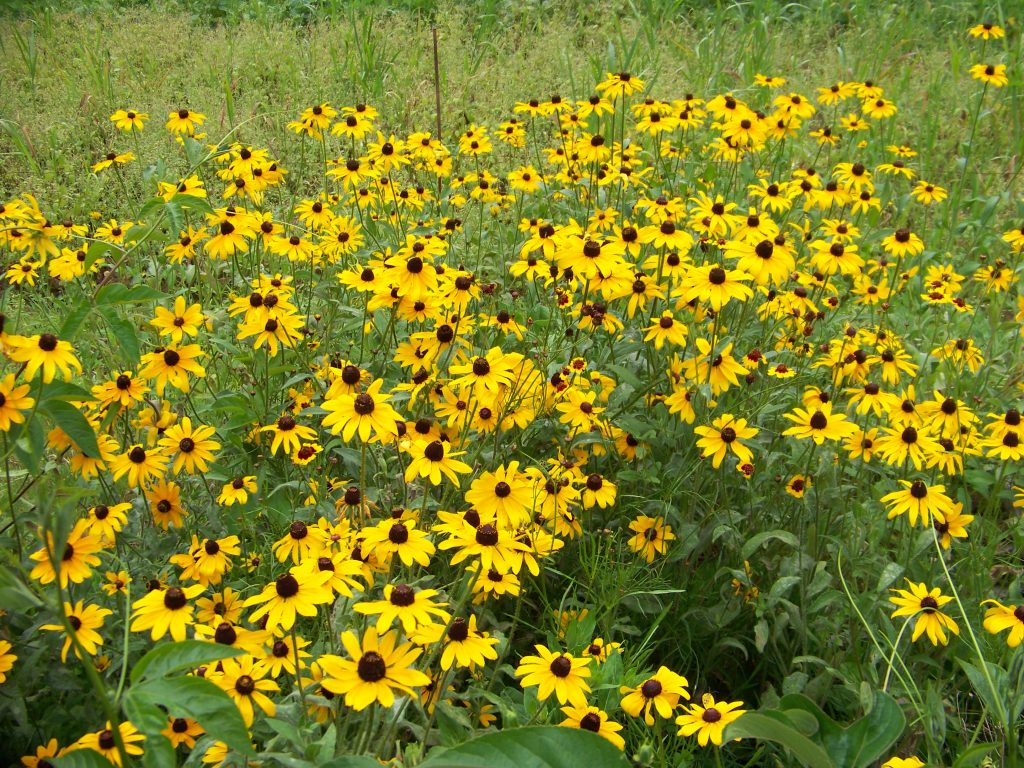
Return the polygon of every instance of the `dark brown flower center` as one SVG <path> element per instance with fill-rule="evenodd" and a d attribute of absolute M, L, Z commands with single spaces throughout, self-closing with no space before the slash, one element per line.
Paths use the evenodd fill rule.
<path fill-rule="evenodd" d="M 286 598 L 294 597 L 299 591 L 299 584 L 295 576 L 288 574 L 284 574 L 276 579 L 275 584 L 276 591 L 279 597 Z"/>
<path fill-rule="evenodd" d="M 570 660 L 561 654 L 551 662 L 549 666 L 550 671 L 556 676 L 560 678 L 564 678 L 568 677 L 572 670 L 572 665 Z"/>
<path fill-rule="evenodd" d="M 366 682 L 377 682 L 386 677 L 387 669 L 384 659 L 377 652 L 371 651 L 362 655 L 357 664 L 357 672 L 360 678 Z"/>
<path fill-rule="evenodd" d="M 183 590 L 177 587 L 170 587 L 165 592 L 163 601 L 166 608 L 172 611 L 180 610 L 186 605 L 187 600 Z"/>

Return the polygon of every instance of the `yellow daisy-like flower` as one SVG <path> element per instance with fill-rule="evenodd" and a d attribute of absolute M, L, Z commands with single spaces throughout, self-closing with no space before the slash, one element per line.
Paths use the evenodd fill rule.
<path fill-rule="evenodd" d="M 747 710 L 740 709 L 744 702 L 716 702 L 712 694 L 704 694 L 699 705 L 695 703 L 689 706 L 685 713 L 676 718 L 676 722 L 680 727 L 677 735 L 684 736 L 697 735 L 698 743 L 701 747 L 705 747 L 710 743 L 716 746 L 721 746 L 723 742 L 723 732 L 726 727 L 740 718 Z"/>
<path fill-rule="evenodd" d="M 186 628 L 193 623 L 193 606 L 188 602 L 205 591 L 206 587 L 200 583 L 187 587 L 169 587 L 165 589 L 155 589 L 133 603 L 132 631 L 141 632 L 151 629 L 151 638 L 155 641 L 169 633 L 175 642 L 186 640 Z"/>
<path fill-rule="evenodd" d="M 907 579 L 909 590 L 892 589 L 898 595 L 888 600 L 899 608 L 893 612 L 892 617 L 916 617 L 911 641 L 917 641 L 920 636 L 926 633 L 933 645 L 948 644 L 947 630 L 959 636 L 959 627 L 953 619 L 941 611 L 941 607 L 953 600 L 952 596 L 944 596 L 938 587 L 929 590 L 923 582 L 918 584 Z"/>
<path fill-rule="evenodd" d="M 537 644 L 535 648 L 537 655 L 523 657 L 515 672 L 516 676 L 522 678 L 520 683 L 523 688 L 538 686 L 537 696 L 539 700 L 544 701 L 554 694 L 561 705 L 568 703 L 576 707 L 587 707 L 586 695 L 591 690 L 585 679 L 592 675 L 589 667 L 590 657 L 577 658 L 569 654 L 552 652 L 545 645 Z"/>
<path fill-rule="evenodd" d="M 322 656 L 318 661 L 324 674 L 320 684 L 325 690 L 344 697 L 345 704 L 359 712 L 376 702 L 387 708 L 394 703 L 396 691 L 412 696 L 415 688 L 429 685 L 430 677 L 421 671 L 413 669 L 412 665 L 422 652 L 408 643 L 398 644 L 395 631 L 379 635 L 376 629 L 368 628 L 361 642 L 352 631 L 342 633 L 341 641 L 350 658 L 343 658 L 330 654 Z"/>

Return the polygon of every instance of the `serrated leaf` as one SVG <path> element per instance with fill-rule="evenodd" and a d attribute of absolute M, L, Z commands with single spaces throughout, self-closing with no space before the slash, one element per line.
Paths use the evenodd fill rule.
<path fill-rule="evenodd" d="M 56 425 L 67 434 L 81 452 L 91 457 L 98 457 L 100 453 L 95 432 L 83 414 L 71 404 L 62 400 L 49 400 L 40 404 L 40 409 L 48 413 L 53 419 Z"/>
<path fill-rule="evenodd" d="M 73 338 L 92 310 L 92 306 L 88 304 L 82 304 L 73 310 L 65 319 L 57 335 L 62 340 L 69 341 Z"/>
<path fill-rule="evenodd" d="M 136 684 L 145 679 L 153 679 L 185 670 L 190 670 L 211 662 L 243 655 L 244 651 L 219 644 L 192 640 L 159 645 L 151 650 L 135 663 L 130 674 L 131 683 Z"/>
<path fill-rule="evenodd" d="M 113 307 L 104 306 L 97 309 L 106 322 L 119 346 L 129 362 L 132 366 L 139 359 L 140 353 L 139 341 L 133 324 L 119 315 Z"/>
<path fill-rule="evenodd" d="M 117 304 L 150 302 L 165 299 L 168 295 L 145 285 L 128 286 L 118 283 L 109 283 L 97 293 L 95 301 L 96 306 L 104 306 Z"/>

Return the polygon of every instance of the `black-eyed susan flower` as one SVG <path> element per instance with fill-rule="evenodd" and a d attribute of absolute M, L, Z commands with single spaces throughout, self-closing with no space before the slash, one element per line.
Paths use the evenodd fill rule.
<path fill-rule="evenodd" d="M 700 704 L 691 704 L 684 713 L 676 718 L 676 724 L 680 726 L 678 735 L 688 737 L 696 734 L 700 746 L 705 747 L 710 743 L 716 746 L 721 746 L 723 742 L 723 732 L 726 727 L 740 718 L 747 711 L 742 709 L 743 702 L 739 701 L 732 702 L 716 701 L 711 694 L 703 694 Z"/>
<path fill-rule="evenodd" d="M 401 520 L 387 519 L 374 526 L 363 528 L 360 533 L 361 545 L 364 552 L 371 553 L 380 560 L 387 561 L 396 554 L 404 565 L 411 566 L 415 563 L 425 567 L 429 565 L 430 558 L 436 550 L 434 544 L 429 540 L 428 533 L 418 528 L 413 520 Z"/>
<path fill-rule="evenodd" d="M 199 329 L 207 319 L 198 303 L 188 305 L 183 295 L 176 298 L 172 311 L 158 305 L 154 310 L 156 317 L 150 321 L 150 325 L 158 329 L 160 336 L 169 336 L 171 341 L 175 344 L 180 344 L 185 336 L 195 337 L 199 334 Z"/>
<path fill-rule="evenodd" d="M 169 428 L 159 442 L 159 446 L 167 456 L 174 456 L 172 469 L 176 475 L 184 469 L 189 474 L 206 473 L 214 457 L 214 452 L 220 448 L 220 443 L 212 439 L 215 434 L 215 427 L 198 424 L 193 428 L 191 419 L 186 416 L 177 424 Z"/>
<path fill-rule="evenodd" d="M 993 87 L 998 88 L 1002 87 L 1008 84 L 1009 80 L 1006 74 L 1006 65 L 1002 64 L 975 64 L 970 69 L 971 77 Z"/>
<path fill-rule="evenodd" d="M 197 739 L 206 733 L 198 722 L 189 718 L 179 718 L 169 717 L 167 727 L 161 732 L 171 743 L 173 747 L 184 746 L 188 749 L 192 749 L 195 745 Z"/>
<path fill-rule="evenodd" d="M 519 471 L 519 461 L 512 461 L 505 465 L 499 466 L 496 470 L 483 472 L 474 479 L 465 495 L 465 501 L 479 511 L 481 518 L 496 519 L 501 527 L 517 527 L 528 522 L 530 509 L 533 499 L 530 482 L 525 473 Z"/>
<path fill-rule="evenodd" d="M 696 445 L 703 450 L 703 457 L 713 457 L 713 468 L 718 469 L 728 452 L 732 452 L 740 463 L 752 462 L 753 452 L 741 441 L 753 439 L 760 432 L 757 428 L 749 427 L 745 419 L 738 419 L 730 414 L 724 414 L 715 419 L 712 426 L 699 426 L 694 429 L 695 433 L 701 436 Z"/>
<path fill-rule="evenodd" d="M 405 482 L 410 482 L 417 477 L 427 478 L 434 485 L 439 485 L 443 474 L 458 488 L 459 484 L 458 474 L 469 474 L 472 470 L 470 466 L 454 457 L 464 455 L 465 452 L 449 450 L 449 444 L 438 440 L 425 443 L 414 443 L 410 449 L 412 459 L 405 473 Z"/>
<path fill-rule="evenodd" d="M 58 579 L 61 587 L 66 589 L 69 583 L 80 584 L 92 575 L 92 569 L 101 563 L 98 553 L 104 549 L 106 543 L 99 537 L 90 533 L 88 520 L 79 520 L 72 529 L 62 552 L 55 551 L 55 545 L 51 533 L 46 531 L 46 546 L 30 555 L 30 559 L 36 562 L 30 573 L 30 577 L 44 585 L 49 584 Z M 56 563 L 51 563 L 51 553 Z"/>
<path fill-rule="evenodd" d="M 177 483 L 161 480 L 145 490 L 145 496 L 148 502 L 155 523 L 165 530 L 171 527 L 181 527 L 183 519 L 187 514 L 181 503 L 181 488 Z"/>
<path fill-rule="evenodd" d="M 495 660 L 499 657 L 496 648 L 498 640 L 487 633 L 478 630 L 475 614 L 470 614 L 468 621 L 459 616 L 447 624 L 422 624 L 410 635 L 410 639 L 417 645 L 428 647 L 441 643 L 442 647 L 440 665 L 443 670 L 448 670 L 453 667 L 472 670 L 485 665 L 488 660 Z"/>
<path fill-rule="evenodd" d="M 28 396 L 31 388 L 29 384 L 17 384 L 14 374 L 7 374 L 0 383 L 0 431 L 5 432 L 10 431 L 12 424 L 20 424 L 25 422 L 25 412 L 31 411 L 35 403 L 35 399 Z"/>
<path fill-rule="evenodd" d="M 394 703 L 396 691 L 411 696 L 416 688 L 428 685 L 431 681 L 428 675 L 411 667 L 422 652 L 410 644 L 397 642 L 397 634 L 391 631 L 380 636 L 374 628 L 366 630 L 361 642 L 352 631 L 342 633 L 341 641 L 350 658 L 343 658 L 329 654 L 318 659 L 323 672 L 321 683 L 323 688 L 337 695 L 344 695 L 345 704 L 358 712 L 376 703 L 388 708 Z"/>
<path fill-rule="evenodd" d="M 668 542 L 677 539 L 670 526 L 666 524 L 664 518 L 640 515 L 629 523 L 629 529 L 635 534 L 628 540 L 628 545 L 632 551 L 642 557 L 649 563 L 653 563 L 656 556 L 666 554 Z"/>
<path fill-rule="evenodd" d="M 115 481 L 127 475 L 128 486 L 141 488 L 149 484 L 150 479 L 158 480 L 165 474 L 168 459 L 162 452 L 152 449 L 148 450 L 139 443 L 129 447 L 125 453 L 116 455 L 111 462 L 110 470 Z"/>
<path fill-rule="evenodd" d="M 189 374 L 202 378 L 207 374 L 198 360 L 206 355 L 197 343 L 181 346 L 172 345 L 167 348 L 144 354 L 141 359 L 140 377 L 154 382 L 154 390 L 162 397 L 168 384 L 186 394 L 190 391 Z"/>
<path fill-rule="evenodd" d="M 148 594 L 133 603 L 133 613 L 131 623 L 131 631 L 144 632 L 150 629 L 152 639 L 156 641 L 169 634 L 176 643 L 186 639 L 186 628 L 193 623 L 193 607 L 189 602 L 204 592 L 206 588 L 202 583 L 187 587 L 170 587 L 151 590 Z"/>
<path fill-rule="evenodd" d="M 289 559 L 296 564 L 318 557 L 327 546 L 327 534 L 320 526 L 310 525 L 298 520 L 290 524 L 286 532 L 273 546 L 273 550 L 278 562 L 282 563 Z"/>
<path fill-rule="evenodd" d="M 257 706 L 267 717 L 273 717 L 276 712 L 276 706 L 265 693 L 281 690 L 274 680 L 266 678 L 269 669 L 250 656 L 225 659 L 220 662 L 216 671 L 207 674 L 207 678 L 227 693 L 238 709 L 248 728 L 252 726 Z"/>
<path fill-rule="evenodd" d="M 361 442 L 368 442 L 372 437 L 381 440 L 397 434 L 397 423 L 402 419 L 388 402 L 390 395 L 380 394 L 383 380 L 379 379 L 371 384 L 364 393 L 343 393 L 325 400 L 322 407 L 328 412 L 323 421 L 323 426 L 334 434 L 340 434 L 347 443 L 357 434 Z"/>
<path fill-rule="evenodd" d="M 271 454 L 276 455 L 278 449 L 282 449 L 285 455 L 290 456 L 300 449 L 302 441 L 311 441 L 316 439 L 316 433 L 312 428 L 299 424 L 291 414 L 285 414 L 272 424 L 260 428 L 260 432 L 273 432 L 273 439 L 271 445 Z"/>
<path fill-rule="evenodd" d="M 240 476 L 223 486 L 221 492 L 217 498 L 217 503 L 224 506 L 231 506 L 235 504 L 245 505 L 248 501 L 248 495 L 257 491 L 256 476 Z"/>
<path fill-rule="evenodd" d="M 1024 606 L 1017 606 L 1013 605 L 1007 606 L 994 599 L 982 600 L 982 605 L 993 605 L 986 610 L 983 625 L 985 630 L 994 635 L 1009 630 L 1006 640 L 1007 644 L 1010 648 L 1017 648 L 1024 640 Z"/>
<path fill-rule="evenodd" d="M 448 603 L 432 600 L 439 594 L 437 590 L 427 589 L 418 590 L 405 583 L 394 585 L 385 585 L 383 592 L 384 599 L 376 601 L 361 601 L 354 606 L 354 610 L 358 613 L 370 616 L 377 615 L 376 628 L 379 633 L 384 633 L 398 620 L 407 634 L 411 633 L 419 626 L 440 622 L 445 625 L 452 617 L 444 608 Z"/>
<path fill-rule="evenodd" d="M 587 707 L 586 695 L 591 689 L 585 679 L 591 677 L 590 658 L 577 658 L 570 654 L 553 652 L 543 645 L 537 644 L 535 648 L 537 655 L 523 656 L 514 674 L 521 679 L 520 684 L 524 688 L 537 686 L 537 696 L 540 701 L 546 701 L 553 693 L 560 704 L 570 704 L 576 707 Z"/>
<path fill-rule="evenodd" d="M 670 719 L 681 698 L 689 699 L 688 680 L 662 665 L 653 676 L 635 687 L 624 686 L 619 689 L 623 695 L 619 706 L 632 717 L 642 717 L 648 726 L 653 726 L 654 720 L 652 710 L 663 719 Z"/>
<path fill-rule="evenodd" d="M 561 708 L 561 712 L 567 717 L 559 724 L 565 727 L 584 729 L 597 734 L 611 743 L 621 750 L 625 748 L 625 741 L 619 733 L 623 726 L 609 719 L 607 713 L 595 706 L 567 706 Z"/>
<path fill-rule="evenodd" d="M 76 742 L 67 748 L 67 751 L 78 749 L 88 749 L 98 753 L 112 764 L 121 768 L 121 753 L 112 729 L 112 724 L 108 721 L 102 730 L 85 734 Z M 144 754 L 144 749 L 141 743 L 145 738 L 130 721 L 125 721 L 120 723 L 117 730 L 126 755 L 130 758 Z"/>
<path fill-rule="evenodd" d="M 7 343 L 10 347 L 9 356 L 11 360 L 25 364 L 24 376 L 28 380 L 34 379 L 41 369 L 44 384 L 53 381 L 59 371 L 64 381 L 72 381 L 76 371 L 80 374 L 83 369 L 70 342 L 61 340 L 51 332 L 29 337 L 9 337 Z"/>
<path fill-rule="evenodd" d="M 140 132 L 144 129 L 144 124 L 149 118 L 149 114 L 135 110 L 130 110 L 118 109 L 109 118 L 117 129 L 126 132 Z"/>
<path fill-rule="evenodd" d="M 200 112 L 191 112 L 183 108 L 167 115 L 167 129 L 173 133 L 179 133 L 191 134 L 195 133 L 197 128 L 206 122 L 206 115 Z"/>
<path fill-rule="evenodd" d="M 266 627 L 270 632 L 279 629 L 287 631 L 293 627 L 297 616 L 313 617 L 317 615 L 318 606 L 332 601 L 334 596 L 327 584 L 331 577 L 329 572 L 302 569 L 295 567 L 289 572 L 282 574 L 259 593 L 246 599 L 244 606 L 262 605 L 248 617 L 253 622 L 266 618 Z"/>
<path fill-rule="evenodd" d="M 92 604 L 86 605 L 82 599 L 75 603 L 63 602 L 65 616 L 74 634 L 74 641 L 70 635 L 66 635 L 61 653 L 61 661 L 65 663 L 69 649 L 77 642 L 85 653 L 91 656 L 96 654 L 99 646 L 103 644 L 103 638 L 97 630 L 102 628 L 105 618 L 113 613 L 111 610 Z M 50 631 L 67 632 L 63 623 L 41 625 L 40 629 Z"/>
<path fill-rule="evenodd" d="M 791 435 L 799 439 L 811 438 L 819 445 L 823 444 L 826 439 L 835 441 L 842 440 L 855 429 L 855 425 L 847 421 L 845 414 L 832 412 L 832 403 L 823 403 L 820 408 L 812 411 L 797 408 L 783 416 L 797 425 L 784 430 L 783 435 Z"/>
<path fill-rule="evenodd" d="M 897 596 L 888 598 L 890 602 L 899 607 L 893 612 L 892 617 L 907 617 L 914 620 L 914 628 L 911 641 L 916 642 L 921 635 L 926 633 L 933 645 L 948 644 L 947 630 L 959 636 L 959 627 L 953 619 L 939 609 L 954 599 L 950 596 L 944 596 L 938 587 L 929 590 L 924 582 L 915 583 L 907 579 L 909 590 L 893 589 Z"/>

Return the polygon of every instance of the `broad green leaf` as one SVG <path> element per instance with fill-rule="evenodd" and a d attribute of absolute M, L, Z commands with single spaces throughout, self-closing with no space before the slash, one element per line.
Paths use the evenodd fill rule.
<path fill-rule="evenodd" d="M 981 743 L 976 744 L 962 752 L 953 764 L 952 768 L 971 768 L 980 764 L 986 755 L 995 750 L 999 749 L 1002 745 L 995 743 Z"/>
<path fill-rule="evenodd" d="M 787 749 L 791 755 L 808 768 L 835 768 L 827 753 L 818 745 L 802 734 L 795 728 L 785 724 L 778 719 L 758 712 L 748 712 L 732 723 L 725 730 L 723 739 L 750 738 L 777 743 Z"/>
<path fill-rule="evenodd" d="M 123 708 L 128 718 L 146 737 L 146 749 L 143 761 L 146 768 L 156 768 L 175 764 L 174 749 L 170 742 L 162 733 L 168 723 L 168 714 L 158 706 L 137 693 L 133 688 L 125 696 L 122 703 Z"/>
<path fill-rule="evenodd" d="M 158 645 L 136 662 L 131 670 L 130 677 L 132 683 L 136 684 L 145 679 L 153 679 L 185 670 L 190 670 L 211 662 L 242 655 L 244 651 L 219 644 L 192 640 Z"/>
<path fill-rule="evenodd" d="M 91 311 L 93 306 L 87 304 L 81 304 L 72 311 L 65 319 L 57 335 L 60 340 L 66 341 L 70 341 L 75 335 Z"/>
<path fill-rule="evenodd" d="M 56 380 L 44 385 L 41 391 L 40 400 L 90 401 L 97 399 L 90 392 L 76 385 L 61 381 Z"/>
<path fill-rule="evenodd" d="M 40 418 L 36 415 L 29 419 L 16 433 L 14 451 L 20 462 L 32 473 L 37 475 L 40 471 L 45 449 L 45 437 Z"/>
<path fill-rule="evenodd" d="M 0 566 L 0 603 L 9 611 L 22 611 L 42 605 L 42 601 L 21 581 L 15 573 L 5 567 Z"/>
<path fill-rule="evenodd" d="M 53 419 L 57 426 L 67 434 L 81 452 L 91 457 L 98 457 L 100 453 L 95 432 L 83 414 L 71 404 L 62 400 L 47 400 L 40 405 L 40 409 L 48 413 Z"/>
<path fill-rule="evenodd" d="M 442 752 L 437 750 L 421 764 L 421 768 L 552 768 L 627 768 L 630 764 L 621 751 L 601 737 L 585 730 L 555 726 L 539 726 L 512 729 L 486 735 Z"/>
<path fill-rule="evenodd" d="M 106 254 L 112 252 L 119 253 L 119 249 L 115 246 L 109 243 L 96 241 L 92 243 L 87 250 L 87 255 L 85 263 L 85 268 L 88 273 L 92 266 Z"/>
<path fill-rule="evenodd" d="M 374 759 L 366 756 L 361 756 L 349 755 L 347 756 L 342 756 L 321 764 L 319 768 L 380 768 L 380 763 Z"/>
<path fill-rule="evenodd" d="M 988 682 L 982 669 L 962 659 L 956 659 L 967 675 L 975 691 L 985 704 L 993 720 L 997 720 L 1000 711 L 1005 711 L 1006 707 L 1004 702 L 995 700 L 992 689 Z M 999 666 L 993 663 L 986 662 L 992 682 L 997 692 L 1009 692 L 1007 673 Z"/>
<path fill-rule="evenodd" d="M 129 362 L 129 366 L 133 365 L 140 358 L 140 348 L 137 334 L 132 323 L 119 315 L 113 307 L 104 306 L 97 309 L 107 323 L 119 346 Z"/>
<path fill-rule="evenodd" d="M 774 540 L 778 541 L 792 547 L 798 546 L 798 539 L 793 533 L 783 530 L 772 530 L 759 533 L 748 539 L 741 550 L 741 557 L 746 560 L 755 552 L 768 542 Z"/>
<path fill-rule="evenodd" d="M 147 302 L 161 300 L 168 296 L 164 293 L 144 285 L 125 286 L 119 283 L 109 283 L 97 293 L 95 302 L 97 306 L 102 306 L 118 304 Z"/>
<path fill-rule="evenodd" d="M 170 715 L 176 717 L 188 717 L 197 721 L 208 733 L 213 734 L 230 748 L 245 755 L 254 754 L 244 720 L 236 706 L 225 692 L 209 681 L 199 677 L 180 677 L 151 679 L 133 687 L 131 693 L 138 701 L 165 707 Z"/>
<path fill-rule="evenodd" d="M 871 711 L 864 717 L 845 727 L 835 722 L 807 697 L 801 694 L 791 694 L 783 697 L 778 704 L 782 710 L 802 710 L 814 716 L 818 722 L 819 730 L 816 738 L 836 765 L 851 768 L 865 768 L 880 759 L 903 733 L 906 723 L 904 713 L 893 697 L 883 691 L 875 691 Z"/>
<path fill-rule="evenodd" d="M 61 757 L 49 758 L 49 762 L 56 768 L 114 768 L 113 764 L 96 751 L 89 749 L 78 749 L 67 753 Z"/>

